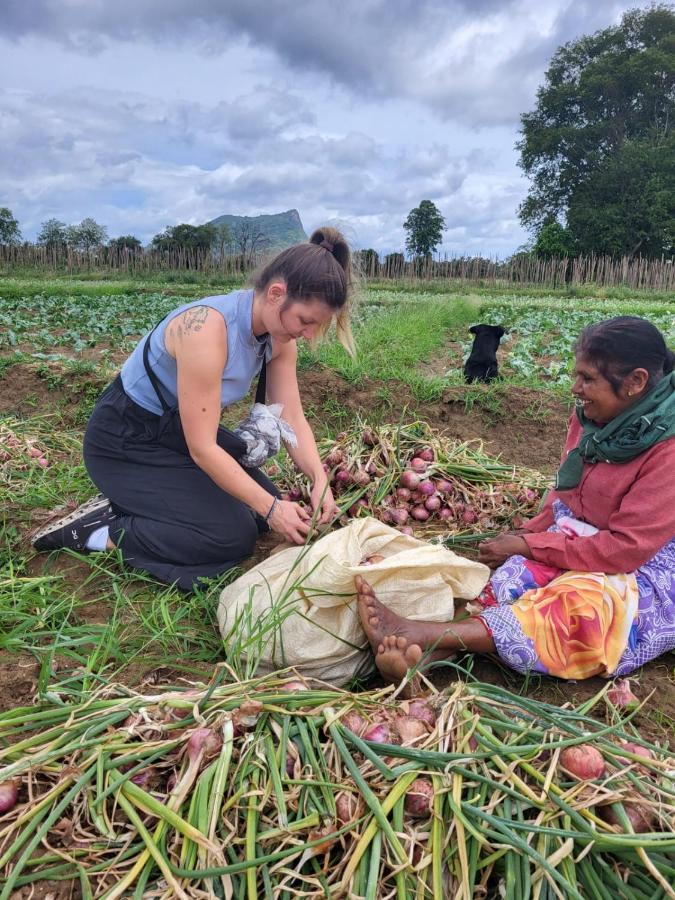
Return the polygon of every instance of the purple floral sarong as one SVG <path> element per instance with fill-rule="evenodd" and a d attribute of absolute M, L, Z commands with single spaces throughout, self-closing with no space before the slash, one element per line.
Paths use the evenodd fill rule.
<path fill-rule="evenodd" d="M 662 654 L 675 649 L 675 537 L 634 573 L 638 590 L 638 608 L 629 631 L 627 643 L 615 668 L 608 675 L 623 676 Z M 534 641 L 525 633 L 511 606 L 528 591 L 534 591 L 549 583 L 561 571 L 520 556 L 512 556 L 494 572 L 486 589 L 480 597 L 497 605 L 489 605 L 479 614 L 492 634 L 498 655 L 511 668 L 523 673 L 558 674 L 549 670 L 538 655 Z M 559 499 L 553 502 L 553 511 L 556 522 L 549 530 L 560 531 L 559 522 L 566 517 L 573 517 L 572 513 Z"/>

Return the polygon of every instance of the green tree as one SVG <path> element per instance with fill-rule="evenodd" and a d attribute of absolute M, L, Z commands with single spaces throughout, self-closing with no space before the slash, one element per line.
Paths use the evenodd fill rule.
<path fill-rule="evenodd" d="M 371 248 L 367 248 L 358 251 L 358 261 L 361 271 L 366 275 L 372 275 L 377 274 L 380 260 L 379 259 L 379 255 L 375 249 Z"/>
<path fill-rule="evenodd" d="M 50 249 L 66 247 L 66 233 L 67 227 L 65 223 L 55 218 L 51 218 L 41 223 L 41 227 L 37 237 L 37 243 Z"/>
<path fill-rule="evenodd" d="M 574 253 L 574 246 L 569 229 L 563 226 L 558 221 L 552 221 L 543 225 L 538 234 L 532 249 L 536 256 L 545 258 L 569 256 Z"/>
<path fill-rule="evenodd" d="M 403 226 L 407 233 L 406 246 L 410 253 L 416 256 L 429 256 L 442 241 L 442 235 L 445 228 L 445 220 L 441 213 L 433 202 L 429 200 L 423 200 L 418 207 L 411 210 Z"/>
<path fill-rule="evenodd" d="M 214 227 L 214 234 L 213 247 L 216 254 L 221 260 L 227 253 L 233 249 L 234 239 L 231 229 L 227 223 L 222 223 Z"/>
<path fill-rule="evenodd" d="M 576 249 L 581 253 L 641 254 L 655 256 L 672 252 L 675 241 L 675 138 L 671 129 L 675 108 L 675 13 L 668 5 L 627 11 L 620 24 L 568 43 L 557 50 L 546 73 L 544 85 L 538 91 L 536 109 L 521 116 L 520 165 L 531 180 L 530 192 L 518 211 L 522 222 L 537 233 L 554 220 L 565 222 Z"/>
<path fill-rule="evenodd" d="M 98 223 L 92 217 L 87 217 L 78 224 L 69 226 L 65 230 L 65 236 L 67 244 L 74 249 L 78 250 L 87 251 L 104 244 L 107 239 L 107 229 Z"/>
<path fill-rule="evenodd" d="M 18 222 L 8 207 L 0 207 L 0 244 L 15 244 L 20 242 L 21 238 L 21 232 L 19 228 Z"/>
<path fill-rule="evenodd" d="M 108 245 L 110 248 L 119 252 L 126 250 L 134 253 L 142 251 L 142 243 L 138 238 L 132 235 L 124 235 L 110 240 Z"/>
<path fill-rule="evenodd" d="M 178 225 L 167 227 L 164 232 L 156 235 L 152 241 L 153 248 L 160 250 L 178 250 L 209 251 L 214 243 L 216 232 L 215 226 L 210 224 L 195 226 L 183 223 Z"/>

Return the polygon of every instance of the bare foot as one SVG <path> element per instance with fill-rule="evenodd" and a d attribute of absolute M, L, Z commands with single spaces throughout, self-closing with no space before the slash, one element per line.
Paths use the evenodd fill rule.
<path fill-rule="evenodd" d="M 359 616 L 363 627 L 374 653 L 377 653 L 379 648 L 386 636 L 401 636 L 405 638 L 407 643 L 425 643 L 423 629 L 414 622 L 398 615 L 381 603 L 376 597 L 372 588 L 362 577 L 357 575 L 355 579 L 357 594 Z"/>
<path fill-rule="evenodd" d="M 408 670 L 419 664 L 423 655 L 422 648 L 416 644 L 409 644 L 406 637 L 390 635 L 383 638 L 377 649 L 375 660 L 379 672 L 386 680 L 397 684 L 405 677 Z M 413 678 L 408 688 L 408 693 L 414 695 L 417 691 L 416 678 Z"/>

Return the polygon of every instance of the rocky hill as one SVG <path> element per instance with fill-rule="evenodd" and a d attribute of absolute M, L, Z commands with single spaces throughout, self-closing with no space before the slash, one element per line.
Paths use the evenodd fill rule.
<path fill-rule="evenodd" d="M 262 232 L 265 239 L 265 249 L 277 251 L 298 243 L 305 241 L 307 237 L 297 210 L 293 209 L 285 212 L 274 214 L 264 214 L 256 216 L 241 216 L 225 214 L 214 219 L 208 224 L 216 225 L 227 224 L 235 237 L 239 227 L 246 227 L 250 230 L 256 229 Z"/>

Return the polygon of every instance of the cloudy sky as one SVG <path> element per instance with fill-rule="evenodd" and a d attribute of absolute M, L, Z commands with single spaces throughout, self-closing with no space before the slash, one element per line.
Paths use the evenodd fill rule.
<path fill-rule="evenodd" d="M 42 221 L 53 216 L 70 224 L 90 215 L 106 226 L 111 237 L 131 232 L 145 241 L 168 225 L 184 222 L 199 224 L 223 213 L 251 215 L 297 208 L 307 231 L 326 221 L 342 223 L 355 246 L 387 251 L 404 247 L 403 220 L 422 198 L 435 201 L 448 223 L 442 250 L 447 252 L 506 256 L 527 239 L 515 212 L 528 187 L 517 166 L 519 114 L 532 108 L 550 57 L 560 44 L 618 22 L 625 9 L 650 5 L 637 0 L 266 0 L 0 0 L 0 206 L 9 206 L 19 220 L 25 238 L 34 239 Z"/>

